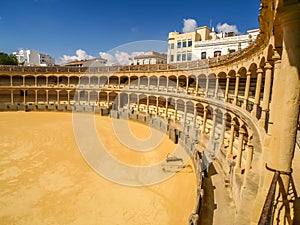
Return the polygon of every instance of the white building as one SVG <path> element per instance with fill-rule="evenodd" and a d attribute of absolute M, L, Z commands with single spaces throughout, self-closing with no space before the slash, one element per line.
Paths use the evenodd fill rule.
<path fill-rule="evenodd" d="M 80 67 L 96 67 L 105 66 L 107 62 L 107 60 L 102 58 L 92 58 L 94 59 L 80 60 L 69 62 L 64 64 L 63 66 L 67 66 Z"/>
<path fill-rule="evenodd" d="M 238 51 L 245 48 L 249 46 L 249 44 L 256 40 L 259 33 L 259 29 L 251 30 L 247 31 L 247 35 L 237 35 L 233 32 L 225 33 L 218 33 L 213 30 L 215 29 L 210 30 L 207 26 L 197 28 L 194 32 L 185 33 L 175 32 L 169 32 L 168 45 L 168 63 L 175 63 L 179 62 L 192 61 L 202 59 L 212 58 Z"/>
<path fill-rule="evenodd" d="M 136 56 L 129 58 L 131 66 L 132 65 L 141 65 L 158 64 L 166 64 L 167 62 L 167 55 L 165 54 L 160 53 L 156 52 L 148 52 L 147 54 Z"/>
<path fill-rule="evenodd" d="M 51 66 L 55 65 L 55 60 L 49 55 L 45 54 L 41 54 L 36 50 L 26 50 L 22 49 L 18 51 L 20 52 L 13 52 L 13 53 L 17 58 L 19 63 L 24 65 L 25 66 Z"/>
<path fill-rule="evenodd" d="M 22 49 L 18 51 L 20 52 L 13 52 L 13 53 L 17 58 L 19 63 L 24 65 L 27 66 L 39 66 L 40 64 L 40 56 L 38 51 L 36 50 L 24 50 Z"/>

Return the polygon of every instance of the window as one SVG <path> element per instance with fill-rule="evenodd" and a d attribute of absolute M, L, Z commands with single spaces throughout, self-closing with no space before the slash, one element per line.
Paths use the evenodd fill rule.
<path fill-rule="evenodd" d="M 170 61 L 173 62 L 174 60 L 174 55 L 171 55 L 170 57 Z"/>
<path fill-rule="evenodd" d="M 182 61 L 186 61 L 186 54 L 182 54 Z"/>
<path fill-rule="evenodd" d="M 206 59 L 206 55 L 207 53 L 206 52 L 202 52 L 201 55 L 201 59 Z"/>
<path fill-rule="evenodd" d="M 174 49 L 174 43 L 171 43 L 171 47 L 169 48 Z"/>
<path fill-rule="evenodd" d="M 187 61 L 191 61 L 192 59 L 192 54 L 193 53 L 189 52 L 187 54 Z"/>
<path fill-rule="evenodd" d="M 181 61 L 181 54 L 177 54 L 177 61 Z"/>
<path fill-rule="evenodd" d="M 178 42 L 177 44 L 177 48 L 181 48 L 181 42 Z"/>
<path fill-rule="evenodd" d="M 221 55 L 221 51 L 215 51 L 214 53 L 214 57 L 222 56 Z"/>
<path fill-rule="evenodd" d="M 182 41 L 183 48 L 185 48 L 187 44 L 185 40 L 183 43 Z"/>
<path fill-rule="evenodd" d="M 231 53 L 235 52 L 235 49 L 229 49 L 229 53 Z"/>
<path fill-rule="evenodd" d="M 191 47 L 192 45 L 192 41 L 190 39 L 188 42 L 188 47 Z"/>

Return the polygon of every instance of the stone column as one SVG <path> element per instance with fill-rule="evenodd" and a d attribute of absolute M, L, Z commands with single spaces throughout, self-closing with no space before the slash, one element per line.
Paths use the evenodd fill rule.
<path fill-rule="evenodd" d="M 107 104 L 109 107 L 109 93 L 111 92 L 106 92 L 107 94 Z"/>
<path fill-rule="evenodd" d="M 228 157 L 231 158 L 233 157 L 233 146 L 235 134 L 235 128 L 236 124 L 235 121 L 232 120 L 231 123 L 230 136 L 228 150 Z"/>
<path fill-rule="evenodd" d="M 242 157 L 243 146 L 245 131 L 242 127 L 240 127 L 239 132 L 239 138 L 238 147 L 237 162 L 235 170 L 236 173 L 241 173 L 241 169 Z"/>
<path fill-rule="evenodd" d="M 204 134 L 205 134 L 206 125 L 207 117 L 207 111 L 208 111 L 206 107 L 205 106 L 204 111 L 202 125 L 201 133 Z"/>
<path fill-rule="evenodd" d="M 195 96 L 199 95 L 198 94 L 198 91 L 199 81 L 198 77 L 196 77 L 196 83 Z"/>
<path fill-rule="evenodd" d="M 177 119 L 177 102 L 174 102 L 174 110 L 175 108 L 174 113 L 174 120 L 176 123 Z"/>
<path fill-rule="evenodd" d="M 193 121 L 193 125 L 195 129 L 197 125 L 197 108 L 195 104 L 194 106 L 194 110 Z"/>
<path fill-rule="evenodd" d="M 141 77 L 138 77 L 138 91 L 140 88 L 140 83 Z"/>
<path fill-rule="evenodd" d="M 184 115 L 182 116 L 184 116 L 183 120 L 184 124 L 184 128 L 186 126 L 186 122 L 187 112 L 187 102 L 185 102 L 184 105 Z"/>
<path fill-rule="evenodd" d="M 86 91 L 88 96 L 88 100 L 87 104 L 90 105 L 90 91 Z"/>
<path fill-rule="evenodd" d="M 265 80 L 263 97 L 262 108 L 262 114 L 259 122 L 262 127 L 265 127 L 266 119 L 267 114 L 269 110 L 269 104 L 271 92 L 272 71 L 272 67 L 270 63 L 267 62 L 265 66 Z"/>
<path fill-rule="evenodd" d="M 247 142 L 246 152 L 247 152 L 246 164 L 245 169 L 245 175 L 247 175 L 251 168 L 252 161 L 253 159 L 253 152 L 254 148 L 252 142 L 252 138 L 253 137 L 249 136 Z"/>
<path fill-rule="evenodd" d="M 35 90 L 35 104 L 37 105 L 38 100 L 37 102 L 37 96 L 38 90 Z"/>
<path fill-rule="evenodd" d="M 186 77 L 186 93 L 188 93 L 189 81 L 189 77 Z"/>
<path fill-rule="evenodd" d="M 236 78 L 235 87 L 234 97 L 233 104 L 237 105 L 238 101 L 238 96 L 239 86 L 239 82 L 240 74 L 236 74 Z"/>
<path fill-rule="evenodd" d="M 23 82 L 22 86 L 25 86 L 25 76 L 23 76 Z"/>
<path fill-rule="evenodd" d="M 179 85 L 179 77 L 177 77 L 176 89 L 176 93 L 178 93 Z"/>
<path fill-rule="evenodd" d="M 14 97 L 13 90 L 11 90 L 11 103 L 13 106 L 14 102 Z"/>
<path fill-rule="evenodd" d="M 147 86 L 148 84 L 147 90 L 149 90 L 150 86 L 150 78 L 152 77 L 148 77 L 148 81 Z"/>
<path fill-rule="evenodd" d="M 37 77 L 35 75 L 34 79 L 35 77 L 35 88 L 37 85 Z"/>
<path fill-rule="evenodd" d="M 297 3 L 291 3 L 280 8 L 278 10 L 280 21 L 283 32 L 282 58 L 279 75 L 273 78 L 277 80 L 273 83 L 278 83 L 277 92 L 272 101 L 272 105 L 274 101 L 276 109 L 280 109 L 280 112 L 275 114 L 272 118 L 273 122 L 270 148 L 272 151 L 268 165 L 277 170 L 289 172 L 291 171 L 292 161 L 294 154 L 296 139 L 297 126 L 299 113 L 300 91 L 299 79 L 300 63 L 300 44 L 299 40 L 300 32 L 300 4 L 297 0 Z M 286 175 L 282 175 L 283 180 L 286 190 L 288 189 L 288 183 L 289 179 Z"/>
<path fill-rule="evenodd" d="M 214 141 L 215 137 L 215 135 L 216 121 L 217 113 L 215 109 L 214 108 L 213 114 L 212 129 L 211 130 L 210 137 L 211 141 Z"/>
<path fill-rule="evenodd" d="M 70 84 L 70 77 L 68 75 L 67 80 L 67 85 L 69 88 Z"/>
<path fill-rule="evenodd" d="M 70 105 L 70 92 L 71 91 L 67 90 L 67 95 L 68 105 Z"/>
<path fill-rule="evenodd" d="M 168 119 L 168 98 L 166 99 L 166 103 L 165 107 L 166 109 L 165 118 Z"/>
<path fill-rule="evenodd" d="M 260 103 L 260 95 L 261 91 L 262 77 L 263 71 L 260 67 L 257 71 L 257 78 L 255 94 L 254 106 L 252 112 L 251 111 L 252 115 L 252 116 L 256 117 L 257 113 L 258 106 Z"/>
<path fill-rule="evenodd" d="M 10 86 L 14 85 L 13 84 L 12 80 L 13 82 L 12 77 L 12 76 L 10 76 Z"/>
<path fill-rule="evenodd" d="M 280 85 L 281 85 L 279 81 L 280 72 L 281 64 L 280 56 L 276 50 L 274 50 L 274 54 L 272 58 L 274 62 L 273 84 L 272 87 L 272 100 L 270 106 L 270 112 L 268 128 L 268 133 L 270 134 L 272 133 L 273 119 L 273 118 L 277 116 L 274 114 L 280 113 L 280 108 L 277 107 L 278 103 L 278 102 L 275 101 L 279 98 L 278 94 L 280 89 Z M 274 102 L 273 100 L 274 98 Z"/>
<path fill-rule="evenodd" d="M 23 90 L 23 102 L 25 106 L 26 104 L 26 90 Z"/>
<path fill-rule="evenodd" d="M 223 112 L 222 123 L 222 137 L 220 137 L 224 139 L 223 140 L 225 139 L 226 127 L 226 123 L 227 117 Z"/>
<path fill-rule="evenodd" d="M 48 78 L 50 77 L 46 76 L 46 87 L 48 87 L 49 79 Z"/>
<path fill-rule="evenodd" d="M 130 108 L 130 94 L 128 93 L 127 95 L 128 101 L 127 100 L 128 104 L 127 102 L 128 106 L 128 110 L 132 110 Z"/>
<path fill-rule="evenodd" d="M 46 90 L 46 103 L 48 106 L 49 102 L 49 90 Z"/>
<path fill-rule="evenodd" d="M 167 76 L 166 78 L 166 90 L 168 91 L 169 82 L 169 78 Z"/>
<path fill-rule="evenodd" d="M 206 99 L 208 96 L 208 91 L 209 83 L 209 79 L 210 78 L 206 77 L 206 82 L 205 95 Z"/>
<path fill-rule="evenodd" d="M 244 96 L 244 100 L 242 108 L 245 110 L 247 110 L 248 101 L 250 88 L 251 77 L 251 73 L 249 70 L 246 74 L 246 84 Z"/>
<path fill-rule="evenodd" d="M 159 115 L 159 97 L 157 97 L 156 106 L 156 115 Z"/>
<path fill-rule="evenodd" d="M 224 98 L 225 96 L 225 100 L 223 101 L 227 102 L 228 101 L 228 97 L 229 89 L 230 76 L 227 75 L 226 78 L 226 83 L 225 94 Z"/>
<path fill-rule="evenodd" d="M 216 85 L 214 93 L 214 98 L 217 99 L 218 99 L 218 95 L 219 83 L 219 76 L 216 76 Z"/>
<path fill-rule="evenodd" d="M 146 106 L 147 110 L 147 114 L 149 114 L 149 97 L 151 96 L 147 96 L 147 105 Z"/>

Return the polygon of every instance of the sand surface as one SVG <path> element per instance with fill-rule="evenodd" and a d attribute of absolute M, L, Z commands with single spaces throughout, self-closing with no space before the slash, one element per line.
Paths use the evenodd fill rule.
<path fill-rule="evenodd" d="M 0 112 L 0 224 L 6 225 L 10 224 L 35 225 L 51 224 L 116 225 L 186 225 L 190 214 L 194 210 L 196 195 L 196 181 L 194 172 L 186 170 L 177 173 L 168 180 L 154 185 L 142 187 L 133 187 L 122 185 L 109 181 L 95 172 L 83 158 L 77 147 L 73 131 L 71 113 L 19 112 Z M 122 145 L 115 136 L 112 127 L 110 117 L 95 117 L 97 129 L 110 154 L 122 161 L 134 165 L 147 165 L 164 159 L 175 146 L 168 138 L 164 138 L 161 144 L 154 150 L 147 152 L 140 152 L 131 150 Z M 129 122 L 132 133 L 141 139 L 147 139 L 151 133 L 147 126 L 134 122 Z"/>

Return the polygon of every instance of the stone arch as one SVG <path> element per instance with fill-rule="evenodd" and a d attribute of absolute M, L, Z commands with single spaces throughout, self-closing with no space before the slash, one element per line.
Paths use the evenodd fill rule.
<path fill-rule="evenodd" d="M 139 102 L 139 107 L 138 111 L 145 112 L 147 112 L 147 97 L 148 99 L 147 95 L 143 94 L 140 94 L 139 96 L 139 100 L 138 104 Z"/>
<path fill-rule="evenodd" d="M 98 102 L 98 94 L 96 90 L 91 90 L 89 94 L 90 94 L 90 99 L 89 97 L 90 101 L 91 106 L 92 105 L 96 105 Z"/>
<path fill-rule="evenodd" d="M 8 75 L 0 75 L 0 86 L 10 86 L 11 85 L 10 80 L 10 76 Z"/>
<path fill-rule="evenodd" d="M 108 79 L 109 81 L 108 82 L 110 87 L 113 86 L 113 87 L 119 85 L 119 78 L 117 76 L 113 75 L 111 77 L 110 75 Z"/>
<path fill-rule="evenodd" d="M 68 102 L 68 92 L 65 90 L 61 90 L 59 93 L 59 101 L 65 104 Z"/>
<path fill-rule="evenodd" d="M 79 77 L 77 76 L 70 76 L 69 79 L 69 86 L 72 87 L 76 87 L 79 83 Z"/>
<path fill-rule="evenodd" d="M 159 77 L 159 86 L 162 87 L 166 87 L 167 85 L 167 77 L 163 75 Z"/>
<path fill-rule="evenodd" d="M 47 82 L 47 77 L 42 75 L 38 75 L 36 78 L 36 82 L 37 86 L 46 86 Z"/>
<path fill-rule="evenodd" d="M 108 84 L 108 77 L 106 76 L 100 76 L 99 79 L 99 84 L 100 86 L 104 86 Z"/>
<path fill-rule="evenodd" d="M 138 76 L 137 76 L 133 75 L 135 76 L 130 76 L 130 86 L 135 87 L 139 86 L 138 85 L 138 80 L 139 80 Z"/>
<path fill-rule="evenodd" d="M 11 91 L 9 90 L 0 90 L 0 102 L 4 102 L 9 103 L 11 102 Z"/>
<path fill-rule="evenodd" d="M 146 89 L 148 86 L 148 77 L 143 75 L 144 76 L 142 76 L 138 79 L 140 79 L 140 88 L 142 89 Z"/>
<path fill-rule="evenodd" d="M 56 86 L 58 83 L 58 77 L 53 75 L 49 75 L 51 76 L 48 76 L 48 86 Z"/>
<path fill-rule="evenodd" d="M 129 79 L 129 77 L 128 76 L 124 76 L 124 75 L 120 77 L 120 83 L 121 87 L 123 87 L 127 85 L 128 85 Z"/>
<path fill-rule="evenodd" d="M 243 99 L 245 92 L 246 83 L 246 79 L 247 69 L 245 67 L 241 67 L 238 71 L 239 76 L 240 74 L 239 81 L 238 96 L 242 97 Z"/>
<path fill-rule="evenodd" d="M 125 108 L 129 109 L 128 100 L 128 94 L 126 93 L 121 92 L 120 94 L 119 92 L 120 98 L 119 96 L 120 100 L 120 105 L 119 103 L 120 108 Z"/>
<path fill-rule="evenodd" d="M 219 82 L 218 93 L 218 97 L 225 98 L 226 84 L 227 80 L 226 75 L 228 75 L 224 72 L 219 72 L 217 76 L 218 76 Z"/>
<path fill-rule="evenodd" d="M 68 86 L 68 77 L 63 75 L 58 77 L 58 81 L 60 86 Z"/>
<path fill-rule="evenodd" d="M 216 84 L 216 74 L 212 73 L 208 75 L 207 78 L 208 86 L 208 90 L 207 97 L 213 97 L 215 92 Z"/>
<path fill-rule="evenodd" d="M 198 95 L 203 96 L 205 95 L 206 86 L 207 80 L 207 76 L 204 74 L 200 74 L 198 77 Z"/>
<path fill-rule="evenodd" d="M 16 75 L 12 77 L 12 85 L 15 86 L 22 86 L 23 84 L 23 76 L 17 75 Z"/>
<path fill-rule="evenodd" d="M 181 75 L 178 77 L 179 83 L 179 88 L 183 89 L 184 91 L 186 89 L 187 83 L 187 77 L 185 75 Z"/>
<path fill-rule="evenodd" d="M 236 76 L 236 72 L 234 70 L 230 70 L 228 74 L 229 78 L 228 96 L 228 101 L 232 103 L 233 102 L 233 98 L 235 90 L 236 77 L 234 76 Z"/>
<path fill-rule="evenodd" d="M 168 87 L 172 87 L 173 88 L 177 87 L 177 77 L 174 75 L 172 75 L 168 77 L 168 81 L 169 79 L 168 83 Z"/>
<path fill-rule="evenodd" d="M 57 94 L 56 90 L 51 90 L 51 88 L 48 92 L 48 100 L 49 104 L 53 104 L 57 103 Z"/>
<path fill-rule="evenodd" d="M 46 90 L 42 89 L 40 90 L 38 90 L 37 93 L 37 103 L 40 104 L 45 104 L 46 102 Z"/>
<path fill-rule="evenodd" d="M 158 85 L 158 77 L 157 77 L 153 75 L 149 78 L 149 86 L 152 86 L 156 88 Z"/>
<path fill-rule="evenodd" d="M 163 116 L 165 116 L 165 110 L 166 102 L 166 98 L 162 96 L 159 96 L 158 99 L 158 115 Z"/>
<path fill-rule="evenodd" d="M 90 85 L 98 86 L 99 82 L 99 77 L 95 76 L 91 76 L 90 79 Z"/>

